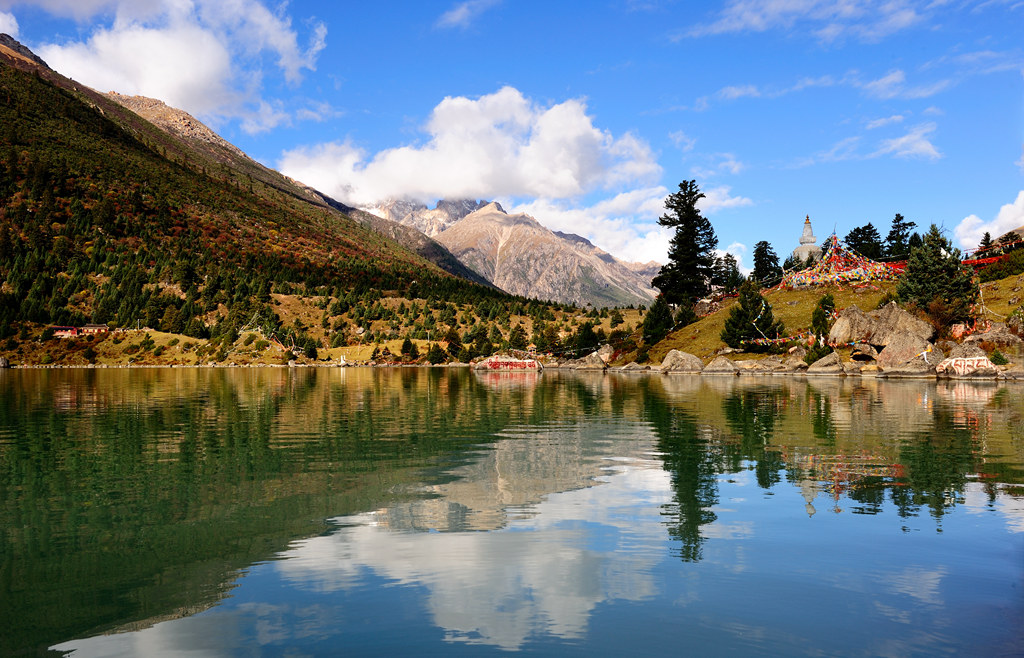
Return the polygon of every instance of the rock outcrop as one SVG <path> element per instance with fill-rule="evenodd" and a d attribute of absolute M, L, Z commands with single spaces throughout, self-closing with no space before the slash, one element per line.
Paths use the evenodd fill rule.
<path fill-rule="evenodd" d="M 833 352 L 812 363 L 807 370 L 807 374 L 824 375 L 824 374 L 833 375 L 841 375 L 845 373 L 844 368 L 838 353 Z"/>
<path fill-rule="evenodd" d="M 986 342 L 1001 348 L 1017 346 L 1024 342 L 1021 338 L 1010 331 L 1005 324 L 997 323 L 988 331 L 983 333 L 970 335 L 963 341 L 966 343 L 975 343 Z"/>
<path fill-rule="evenodd" d="M 969 357 L 949 357 L 937 364 L 936 371 L 937 375 L 957 378 L 971 378 L 975 377 L 994 378 L 1000 373 L 998 369 L 985 355 Z"/>
<path fill-rule="evenodd" d="M 878 347 L 885 347 L 898 336 L 905 334 L 916 336 L 926 341 L 931 339 L 934 334 L 934 328 L 926 322 L 918 319 L 899 307 L 893 302 L 878 310 L 866 314 L 854 304 L 841 311 L 831 329 L 828 338 L 831 344 L 864 343 Z"/>
<path fill-rule="evenodd" d="M 724 356 L 718 356 L 703 369 L 703 374 L 728 375 L 736 375 L 738 371 L 736 364 Z"/>
<path fill-rule="evenodd" d="M 413 201 L 391 199 L 374 206 L 362 209 L 378 216 L 418 230 L 430 237 L 434 237 L 464 217 L 488 205 L 488 201 L 478 200 L 439 200 L 434 210 L 421 203 Z"/>
<path fill-rule="evenodd" d="M 934 358 L 928 359 L 928 355 L 935 351 L 933 345 L 926 340 L 911 334 L 900 334 L 891 341 L 878 355 L 876 363 L 884 369 L 892 368 L 909 362 L 920 356 L 925 363 L 937 364 L 942 358 Z"/>
<path fill-rule="evenodd" d="M 703 362 L 699 358 L 692 354 L 673 349 L 665 356 L 660 367 L 661 372 L 670 374 L 675 373 L 679 374 L 694 373 L 700 373 L 704 368 Z"/>

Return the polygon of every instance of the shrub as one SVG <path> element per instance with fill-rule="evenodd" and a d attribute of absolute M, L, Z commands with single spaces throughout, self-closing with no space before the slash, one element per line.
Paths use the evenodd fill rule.
<path fill-rule="evenodd" d="M 923 239 L 922 245 L 911 251 L 905 271 L 897 286 L 896 293 L 902 301 L 927 309 L 935 325 L 944 326 L 970 320 L 972 307 L 980 293 L 971 268 L 960 263 L 960 254 L 933 224 Z"/>
<path fill-rule="evenodd" d="M 753 342 L 762 339 L 773 339 L 782 335 L 785 329 L 781 321 L 774 318 L 771 305 L 761 296 L 756 283 L 749 281 L 742 283 L 739 292 L 739 303 L 732 307 L 721 334 L 721 339 L 732 348 L 742 348 L 752 352 L 767 352 L 778 351 L 779 346 L 774 344 L 760 344 Z"/>
<path fill-rule="evenodd" d="M 1004 355 L 997 349 L 991 354 L 990 358 L 991 362 L 995 365 L 1006 365 L 1010 362 L 1005 355 Z"/>

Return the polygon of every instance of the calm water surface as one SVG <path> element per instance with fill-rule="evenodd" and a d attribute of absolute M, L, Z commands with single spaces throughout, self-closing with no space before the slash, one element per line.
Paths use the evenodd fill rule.
<path fill-rule="evenodd" d="M 570 655 L 1021 655 L 1024 647 L 1024 388 L 1019 384 L 546 373 L 482 376 L 464 370 L 142 369 L 79 371 L 0 371 L 0 654 L 68 653 L 81 656 L 428 655 L 523 653 Z"/>

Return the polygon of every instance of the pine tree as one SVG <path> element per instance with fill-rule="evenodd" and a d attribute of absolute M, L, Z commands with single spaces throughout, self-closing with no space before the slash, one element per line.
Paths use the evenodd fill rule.
<path fill-rule="evenodd" d="M 664 338 L 671 329 L 673 324 L 672 314 L 664 295 L 659 295 L 655 300 L 650 309 L 644 318 L 642 325 L 642 330 L 643 340 L 646 345 L 652 345 Z"/>
<path fill-rule="evenodd" d="M 814 345 L 809 349 L 805 359 L 807 363 L 811 364 L 834 351 L 832 347 L 827 344 L 826 339 L 830 329 L 829 317 L 835 310 L 835 302 L 832 294 L 828 293 L 819 300 L 811 315 L 811 333 L 815 339 Z"/>
<path fill-rule="evenodd" d="M 968 321 L 972 315 L 972 308 L 979 295 L 979 289 L 971 268 L 962 264 L 959 250 L 953 247 L 948 239 L 943 236 L 937 226 L 933 224 L 923 239 L 922 246 L 911 251 L 906 268 L 896 288 L 896 294 L 901 301 L 915 304 L 920 308 L 928 311 L 937 325 L 942 326 Z"/>
<path fill-rule="evenodd" d="M 438 343 L 432 343 L 427 354 L 427 360 L 432 364 L 436 365 L 447 361 L 447 355 Z"/>
<path fill-rule="evenodd" d="M 754 268 L 751 277 L 764 286 L 768 286 L 773 285 L 781 279 L 782 271 L 779 265 L 778 257 L 771 246 L 767 241 L 760 241 L 755 244 L 753 255 Z"/>
<path fill-rule="evenodd" d="M 738 303 L 731 310 L 721 334 L 722 339 L 729 347 L 742 348 L 752 352 L 774 351 L 774 345 L 759 345 L 745 342 L 764 338 L 773 339 L 780 337 L 784 332 L 783 322 L 774 319 L 772 308 L 763 298 L 754 282 L 748 281 L 740 287 Z"/>
<path fill-rule="evenodd" d="M 892 259 L 904 259 L 909 253 L 909 248 L 908 241 L 912 231 L 916 226 L 916 222 L 906 221 L 901 214 L 897 213 L 892 222 L 890 231 L 887 236 L 885 247 L 885 255 Z"/>
<path fill-rule="evenodd" d="M 519 350 L 525 350 L 528 344 L 528 339 L 525 330 L 522 326 L 517 324 L 511 329 L 508 341 L 511 348 Z"/>
<path fill-rule="evenodd" d="M 692 305 L 696 301 L 708 294 L 715 267 L 715 249 L 718 243 L 713 227 L 697 208 L 697 204 L 703 196 L 694 180 L 679 183 L 679 191 L 668 196 L 665 202 L 667 212 L 657 221 L 661 225 L 675 229 L 675 235 L 671 238 L 668 256 L 669 261 L 654 278 L 652 282 L 666 298 L 667 303 Z"/>
<path fill-rule="evenodd" d="M 994 243 L 989 232 L 987 230 L 983 235 L 978 247 L 977 251 L 981 252 L 986 250 L 993 246 Z"/>
<path fill-rule="evenodd" d="M 880 235 L 875 227 L 870 223 L 852 230 L 844 237 L 844 241 L 849 248 L 862 256 L 872 259 L 879 259 L 882 255 L 883 247 Z"/>

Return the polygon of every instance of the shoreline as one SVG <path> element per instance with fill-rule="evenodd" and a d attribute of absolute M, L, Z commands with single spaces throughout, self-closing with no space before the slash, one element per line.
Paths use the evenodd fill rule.
<path fill-rule="evenodd" d="M 764 371 L 738 369 L 734 371 L 664 371 L 657 367 L 648 366 L 633 368 L 623 366 L 593 367 L 566 367 L 555 364 L 544 366 L 536 373 L 540 374 L 544 371 L 594 373 L 621 375 L 663 376 L 736 377 L 764 378 L 769 377 L 798 378 L 858 378 L 892 380 L 1003 382 L 1024 381 L 1024 366 L 997 366 L 996 373 L 969 374 L 965 375 L 930 373 L 906 373 L 877 370 L 865 372 L 854 370 L 835 372 L 809 372 L 805 369 L 786 371 Z M 317 363 L 269 364 L 264 363 L 242 364 L 48 364 L 13 364 L 2 370 L 91 370 L 158 369 L 286 369 L 293 368 L 312 369 L 345 369 L 349 368 L 368 369 L 456 369 L 465 368 L 475 370 L 473 364 L 461 363 L 437 364 L 345 364 L 323 362 Z M 480 370 L 484 372 L 498 374 L 522 372 L 510 370 Z"/>

